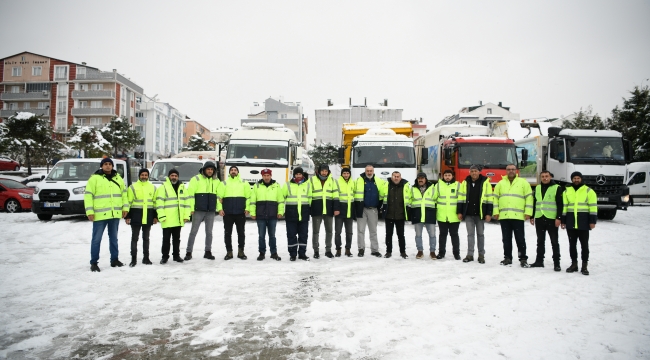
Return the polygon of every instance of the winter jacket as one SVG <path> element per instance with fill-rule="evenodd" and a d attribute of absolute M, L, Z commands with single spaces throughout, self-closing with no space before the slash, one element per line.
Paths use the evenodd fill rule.
<path fill-rule="evenodd" d="M 493 204 L 494 199 L 492 187 L 490 182 L 490 178 L 485 177 L 480 173 L 475 185 L 479 187 L 480 209 L 480 215 L 481 219 L 485 219 L 486 216 L 493 214 L 494 202 Z M 467 176 L 464 182 L 462 183 L 458 192 L 458 198 L 457 213 L 466 216 L 469 204 L 469 189 L 471 182 L 472 184 L 471 176 Z"/>
<path fill-rule="evenodd" d="M 303 174 L 305 180 L 298 184 L 294 178 L 284 185 L 282 189 L 285 202 L 285 217 L 286 221 L 309 221 L 310 211 L 310 206 L 312 197 L 311 184 L 306 174 Z"/>
<path fill-rule="evenodd" d="M 232 215 L 243 214 L 247 211 L 250 211 L 250 198 L 251 189 L 249 184 L 241 179 L 239 175 L 234 177 L 228 176 L 220 185 L 218 191 L 218 196 L 221 202 L 217 202 L 217 211 L 223 210 L 226 215 Z"/>
<path fill-rule="evenodd" d="M 525 220 L 525 215 L 532 216 L 533 210 L 533 195 L 530 183 L 517 175 L 511 183 L 505 174 L 494 189 L 494 202 L 493 215 L 499 215 L 499 220 L 505 220 L 509 219 L 520 220 Z"/>
<path fill-rule="evenodd" d="M 337 183 L 339 194 L 339 206 L 340 214 L 336 217 L 347 218 L 354 218 L 355 213 L 354 208 L 354 203 L 355 183 L 350 177 L 347 182 L 343 177 L 339 177 Z"/>
<path fill-rule="evenodd" d="M 461 185 L 457 180 L 448 184 L 443 181 L 439 181 L 436 185 L 435 195 L 434 199 L 438 208 L 436 215 L 436 217 L 439 222 L 453 223 L 461 222 L 458 219 L 458 214 L 462 211 L 458 209 L 461 205 Z M 489 181 L 487 181 L 491 193 L 492 188 Z M 490 212 L 488 215 L 492 213 L 492 203 L 490 203 Z"/>
<path fill-rule="evenodd" d="M 426 182 L 426 189 L 423 194 L 416 179 L 415 183 L 411 187 L 411 191 L 410 218 L 413 224 L 423 223 L 428 224 L 436 224 L 436 205 L 435 198 L 437 195 L 435 189 L 437 188 L 430 182 Z"/>
<path fill-rule="evenodd" d="M 399 184 L 395 184 L 391 181 L 386 183 L 384 193 L 383 205 L 382 207 L 384 216 L 386 219 L 401 220 L 409 220 L 408 210 L 411 204 L 411 190 L 407 180 L 402 179 Z M 396 207 L 396 203 L 403 206 L 399 208 Z M 401 193 L 393 193 L 398 191 Z"/>
<path fill-rule="evenodd" d="M 206 212 L 209 211 L 216 212 L 218 200 L 218 190 L 221 184 L 219 179 L 211 177 L 207 177 L 201 173 L 192 177 L 187 188 L 188 195 L 190 199 L 189 204 L 192 211 L 202 211 Z"/>
<path fill-rule="evenodd" d="M 381 208 L 383 201 L 384 193 L 387 189 L 387 181 L 380 178 L 375 175 L 370 179 L 366 177 L 365 173 L 361 173 L 360 177 L 355 180 L 355 191 L 354 200 L 356 217 L 360 219 L 363 215 L 363 210 L 366 205 L 364 201 L 365 194 L 377 194 L 377 208 Z"/>
<path fill-rule="evenodd" d="M 123 211 L 129 211 L 129 204 L 126 190 L 123 180 L 116 170 L 112 170 L 111 176 L 106 176 L 103 171 L 100 169 L 91 176 L 85 188 L 84 205 L 87 216 L 94 215 L 94 221 L 98 221 L 112 219 L 121 219 Z"/>
<path fill-rule="evenodd" d="M 253 187 L 251 192 L 250 209 L 250 215 L 254 216 L 258 219 L 276 219 L 278 214 L 284 215 L 284 198 L 281 187 L 275 180 L 271 180 L 267 186 L 261 178 Z"/>
<path fill-rule="evenodd" d="M 564 192 L 563 199 L 563 208 L 561 222 L 565 224 L 567 229 L 584 230 L 590 230 L 590 224 L 596 224 L 597 220 L 597 195 L 592 189 L 585 185 L 580 186 L 577 190 L 570 184 Z"/>
<path fill-rule="evenodd" d="M 175 189 L 168 176 L 162 185 L 158 187 L 155 193 L 155 205 L 158 217 L 162 228 L 183 227 L 185 223 L 185 219 L 189 221 L 191 213 L 190 200 L 185 185 L 179 179 L 177 189 Z"/>
<path fill-rule="evenodd" d="M 330 172 L 322 185 L 320 178 L 316 175 L 312 176 L 309 181 L 311 182 L 312 200 L 310 210 L 311 216 L 323 216 L 321 215 L 333 216 L 335 211 L 339 211 L 339 193 L 337 185 Z"/>
<path fill-rule="evenodd" d="M 126 219 L 130 219 L 131 225 L 151 225 L 156 217 L 156 212 L 154 208 L 154 203 L 155 187 L 150 181 L 138 181 L 130 186 L 127 191 L 127 196 L 130 207 L 129 213 L 127 214 Z"/>

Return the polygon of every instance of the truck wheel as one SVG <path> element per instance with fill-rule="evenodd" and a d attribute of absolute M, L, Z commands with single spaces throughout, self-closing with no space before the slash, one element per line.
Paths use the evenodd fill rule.
<path fill-rule="evenodd" d="M 43 220 L 48 221 L 46 220 L 51 220 L 53 215 L 51 214 L 37 214 L 37 216 L 39 220 Z"/>
<path fill-rule="evenodd" d="M 10 213 L 20 212 L 21 211 L 21 207 L 18 201 L 14 199 L 9 199 L 5 204 L 5 210 Z"/>
<path fill-rule="evenodd" d="M 604 220 L 612 220 L 615 218 L 617 211 L 617 209 L 606 209 L 602 210 L 598 210 L 598 218 Z"/>

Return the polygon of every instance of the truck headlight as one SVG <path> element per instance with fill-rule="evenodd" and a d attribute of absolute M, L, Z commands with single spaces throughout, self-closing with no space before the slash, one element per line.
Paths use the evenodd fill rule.
<path fill-rule="evenodd" d="M 78 187 L 73 189 L 73 193 L 77 195 L 81 195 L 85 193 L 85 186 L 83 187 Z"/>
<path fill-rule="evenodd" d="M 32 197 L 32 195 L 30 194 L 23 193 L 19 193 L 19 197 L 20 196 L 25 199 L 31 199 Z"/>
<path fill-rule="evenodd" d="M 623 195 L 625 196 L 621 196 L 621 201 L 624 203 L 628 203 L 629 201 L 629 195 Z"/>

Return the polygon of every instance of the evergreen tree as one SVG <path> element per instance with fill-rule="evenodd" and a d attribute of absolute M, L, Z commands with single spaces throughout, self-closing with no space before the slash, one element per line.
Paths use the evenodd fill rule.
<path fill-rule="evenodd" d="M 597 114 L 592 114 L 592 108 L 590 104 L 586 110 L 580 109 L 576 114 L 575 118 L 571 120 L 564 120 L 561 128 L 570 129 L 589 129 L 604 130 L 607 128 L 601 117 Z"/>
<path fill-rule="evenodd" d="M 315 144 L 311 146 L 311 150 L 308 151 L 308 154 L 314 163 L 317 167 L 322 164 L 332 165 L 338 163 L 338 148 L 334 145 L 330 143 L 323 143 L 325 144 L 315 145 Z"/>
<path fill-rule="evenodd" d="M 630 92 L 631 96 L 628 100 L 624 98 L 622 107 L 616 106 L 612 111 L 612 116 L 609 120 L 609 125 L 610 129 L 621 132 L 626 139 L 630 140 L 634 154 L 633 161 L 639 162 L 644 161 L 650 161 L 650 90 L 648 86 L 642 87 L 637 86 Z"/>
<path fill-rule="evenodd" d="M 8 118 L 4 123 L 1 130 L 3 146 L 7 152 L 12 152 L 23 159 L 28 171 L 28 175 L 32 175 L 31 167 L 34 157 L 38 155 L 43 149 L 56 146 L 52 138 L 53 130 L 49 120 L 28 112 L 20 112 Z"/>
<path fill-rule="evenodd" d="M 134 130 L 129 121 L 124 117 L 114 117 L 113 119 L 100 130 L 99 130 L 104 139 L 110 143 L 113 152 L 113 156 L 116 157 L 120 154 L 124 154 L 142 143 L 142 139 L 138 131 Z"/>
<path fill-rule="evenodd" d="M 210 146 L 209 141 L 202 138 L 197 131 L 197 134 L 191 136 L 189 140 L 187 145 L 182 148 L 182 151 L 211 151 L 215 149 Z"/>
<path fill-rule="evenodd" d="M 86 126 L 77 127 L 76 125 L 73 125 L 69 132 L 70 139 L 66 142 L 75 150 L 83 151 L 86 158 L 98 157 L 102 157 L 103 155 L 110 154 L 111 144 L 103 138 L 101 132 L 92 127 Z"/>

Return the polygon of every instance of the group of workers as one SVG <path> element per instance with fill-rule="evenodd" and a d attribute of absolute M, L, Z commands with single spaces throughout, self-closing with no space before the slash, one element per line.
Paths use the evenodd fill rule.
<path fill-rule="evenodd" d="M 533 191 L 526 180 L 518 176 L 516 165 L 511 164 L 506 167 L 507 174 L 493 188 L 489 179 L 480 173 L 481 166 L 471 166 L 469 176 L 460 183 L 448 169 L 437 183 L 429 181 L 425 173 L 419 173 L 414 183 L 410 184 L 395 170 L 388 181 L 376 176 L 372 165 L 366 166 L 365 171 L 353 180 L 350 168 L 343 168 L 338 179 L 334 179 L 327 165 L 320 165 L 315 176 L 309 177 L 300 167 L 294 168 L 292 179 L 282 186 L 272 179 L 272 169 L 261 170 L 262 179 L 251 186 L 239 177 L 239 168 L 231 166 L 224 181 L 218 180 L 216 164 L 208 161 L 187 185 L 180 181 L 178 170 L 172 168 L 163 184 L 156 189 L 148 180 L 149 171 L 143 168 L 139 172 L 139 180 L 127 188 L 108 157 L 100 162 L 100 169 L 91 176 L 85 191 L 86 214 L 93 223 L 91 250 L 91 271 L 100 271 L 98 266 L 100 243 L 106 226 L 110 242 L 111 268 L 124 266 L 118 259 L 117 232 L 120 218 L 132 227 L 131 254 L 131 268 L 137 264 L 137 244 L 141 232 L 143 241 L 143 264 L 152 264 L 149 257 L 149 235 L 152 224 L 160 223 L 163 231 L 161 264 L 167 263 L 171 246 L 173 261 L 180 262 L 191 260 L 196 236 L 202 223 L 205 229 L 204 259 L 215 260 L 212 252 L 213 226 L 216 214 L 223 217 L 226 254 L 224 260 L 233 259 L 232 234 L 235 225 L 238 237 L 238 258 L 245 261 L 245 225 L 247 215 L 257 222 L 260 261 L 266 258 L 266 238 L 268 233 L 270 258 L 280 262 L 275 232 L 278 219 L 285 218 L 290 260 L 309 260 L 307 253 L 309 224 L 311 220 L 313 258 L 320 258 L 320 225 L 325 227 L 325 257 L 351 257 L 354 220 L 356 220 L 358 257 L 365 256 L 365 232 L 369 232 L 370 256 L 391 258 L 393 250 L 393 233 L 397 235 L 400 257 L 407 259 L 404 229 L 407 220 L 414 224 L 417 259 L 424 258 L 423 231 L 427 230 L 429 241 L 429 256 L 432 261 L 446 257 L 447 235 L 451 238 L 453 258 L 460 261 L 459 224 L 465 220 L 468 244 L 464 262 L 474 262 L 475 238 L 478 251 L 478 263 L 485 264 L 485 248 L 484 223 L 498 219 L 501 228 L 504 256 L 501 265 L 511 265 L 513 258 L 513 233 L 521 267 L 544 267 L 546 232 L 550 236 L 555 271 L 560 271 L 559 227 L 567 230 L 570 249 L 571 265 L 566 272 L 578 272 L 577 242 L 581 244 L 582 274 L 587 275 L 589 230 L 594 229 L 597 219 L 597 198 L 594 191 L 582 183 L 582 175 L 576 171 L 571 176 L 572 183 L 564 187 L 553 182 L 551 172 L 541 172 L 541 184 Z M 533 264 L 527 262 L 524 226 L 526 220 L 535 226 L 537 235 L 537 257 Z M 185 257 L 180 257 L 180 229 L 188 222 L 192 222 Z M 385 255 L 379 252 L 377 227 L 380 212 L 385 220 Z M 441 231 L 436 245 L 436 223 Z M 341 240 L 345 227 L 345 243 Z"/>

